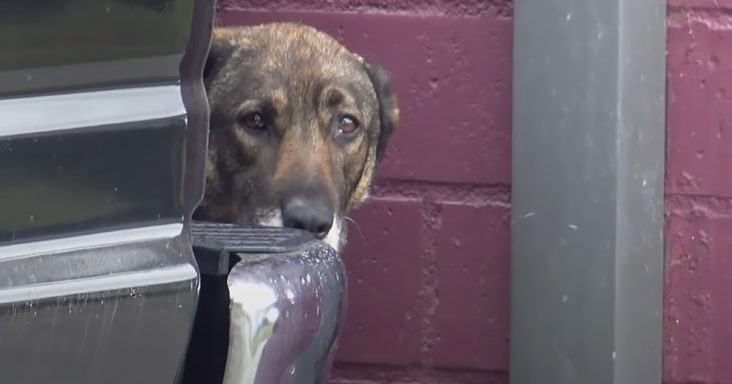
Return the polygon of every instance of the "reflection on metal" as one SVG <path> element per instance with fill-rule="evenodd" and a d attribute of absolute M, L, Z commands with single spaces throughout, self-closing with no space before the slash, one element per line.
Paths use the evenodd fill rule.
<path fill-rule="evenodd" d="M 181 221 L 186 212 L 181 196 L 193 197 L 181 188 L 181 179 L 192 175 L 183 169 L 182 164 L 194 164 L 184 157 L 189 153 L 182 146 L 201 143 L 188 138 L 194 130 L 188 129 L 186 116 L 103 126 L 16 136 L 8 138 L 0 137 L 0 202 L 0 242 L 23 242 L 124 228 Z"/>
<path fill-rule="evenodd" d="M 17 302 L 28 301 L 34 301 L 57 297 L 65 297 L 84 294 L 91 294 L 101 292 L 123 290 L 170 284 L 185 281 L 195 281 L 197 277 L 197 270 L 190 264 L 182 264 L 177 266 L 172 266 L 149 270 L 69 280 L 28 285 L 9 289 L 0 289 L 0 305 Z"/>
<path fill-rule="evenodd" d="M 4 100 L 0 100 L 0 116 L 4 116 L 0 123 L 0 137 L 24 135 L 83 128 L 160 119 L 185 115 L 186 111 L 182 102 L 180 86 L 174 85 L 165 85 L 107 90 L 32 97 L 24 97 Z"/>
<path fill-rule="evenodd" d="M 187 230 L 193 210 L 202 193 L 206 129 L 207 105 L 200 78 L 207 51 L 213 18 L 213 1 L 171 0 L 163 12 L 116 1 L 77 0 L 49 1 L 0 1 L 0 146 L 0 341 L 0 383 L 26 384 L 49 383 L 72 383 L 145 384 L 174 383 L 180 372 L 194 320 L 200 280 Z"/>
<path fill-rule="evenodd" d="M 158 12 L 162 12 L 167 8 L 171 7 L 173 2 L 172 0 L 117 0 L 118 2 L 125 3 L 135 6 L 145 7 L 153 10 Z"/>
<path fill-rule="evenodd" d="M 77 251 L 104 246 L 111 246 L 165 239 L 171 239 L 182 234 L 183 226 L 182 222 L 163 225 L 142 227 L 77 236 L 4 246 L 0 246 L 0 261 L 4 261 L 41 255 L 54 254 Z"/>
<path fill-rule="evenodd" d="M 198 274 L 189 254 L 190 244 L 181 233 L 173 238 L 110 245 L 98 245 L 90 248 L 9 260 L 0 259 L 0 337 L 7 353 L 0 353 L 0 383 L 32 384 L 39 383 L 171 383 L 180 368 L 194 314 L 198 285 Z"/>
<path fill-rule="evenodd" d="M 341 259 L 330 247 L 318 242 L 311 242 L 308 247 L 297 253 L 286 254 L 246 255 L 232 270 L 228 279 L 231 301 L 230 342 L 224 384 L 320 384 L 326 381 L 329 373 L 345 307 L 345 276 Z"/>
<path fill-rule="evenodd" d="M 46 91 L 68 87 L 93 87 L 100 84 L 105 85 L 115 84 L 136 83 L 147 81 L 160 84 L 170 83 L 179 81 L 178 71 L 181 63 L 181 54 L 149 57 L 143 57 L 88 63 L 82 63 L 4 71 L 0 71 L 0 97 L 19 95 L 27 95 L 32 92 Z"/>

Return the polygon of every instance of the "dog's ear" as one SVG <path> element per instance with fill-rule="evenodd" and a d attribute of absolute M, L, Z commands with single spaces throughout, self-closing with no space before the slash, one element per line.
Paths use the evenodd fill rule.
<path fill-rule="evenodd" d="M 399 112 L 396 95 L 393 90 L 390 74 L 383 68 L 379 66 L 365 62 L 364 65 L 376 92 L 379 106 L 380 130 L 380 134 L 377 144 L 377 162 L 382 161 L 388 143 L 390 138 L 397 126 L 399 121 Z"/>
<path fill-rule="evenodd" d="M 203 71 L 203 78 L 206 90 L 207 88 L 208 90 L 211 83 L 225 65 L 232 54 L 234 49 L 234 45 L 230 43 L 229 39 L 223 38 L 222 34 L 215 30 L 212 40 L 208 56 Z"/>

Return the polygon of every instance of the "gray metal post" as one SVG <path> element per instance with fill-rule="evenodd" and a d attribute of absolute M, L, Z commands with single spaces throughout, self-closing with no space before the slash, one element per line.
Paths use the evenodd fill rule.
<path fill-rule="evenodd" d="M 661 382 L 663 255 L 663 187 L 664 183 L 666 0 L 515 0 L 515 18 L 513 165 L 511 384 L 649 384 Z"/>

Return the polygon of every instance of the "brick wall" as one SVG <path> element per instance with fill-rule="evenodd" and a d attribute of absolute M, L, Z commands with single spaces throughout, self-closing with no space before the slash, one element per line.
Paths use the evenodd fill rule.
<path fill-rule="evenodd" d="M 350 227 L 350 243 L 344 254 L 350 278 L 350 307 L 332 383 L 343 384 L 400 383 L 447 383 L 483 384 L 507 383 L 509 303 L 509 222 L 511 103 L 512 10 L 509 1 L 391 0 L 245 0 L 221 2 L 220 22 L 227 24 L 252 24 L 276 20 L 302 21 L 330 33 L 355 51 L 392 71 L 404 118 L 390 148 L 370 203 L 352 217 L 358 225 Z"/>
<path fill-rule="evenodd" d="M 506 383 L 508 362 L 510 148 L 512 9 L 510 0 L 231 0 L 221 2 L 221 23 L 250 24 L 276 20 L 301 21 L 323 29 L 375 62 L 381 63 L 393 72 L 402 106 L 403 123 L 393 141 L 371 203 L 356 214 L 345 256 L 350 276 L 350 313 L 332 383 L 337 384 L 448 384 Z M 664 379 L 667 384 L 732 383 L 732 199 L 732 60 L 732 0 L 669 0 L 668 57 L 669 94 L 668 129 Z"/>
<path fill-rule="evenodd" d="M 665 335 L 665 378 L 668 383 L 681 384 L 732 383 L 732 274 L 732 138 L 732 0 L 669 0 L 668 61 L 669 79 L 667 201 L 666 317 Z"/>

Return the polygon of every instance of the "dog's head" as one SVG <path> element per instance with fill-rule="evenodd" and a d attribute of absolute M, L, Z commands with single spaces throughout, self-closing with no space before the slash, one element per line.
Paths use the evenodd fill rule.
<path fill-rule="evenodd" d="M 349 211 L 365 200 L 377 166 L 398 120 L 396 99 L 385 71 L 350 52 L 328 35 L 306 26 L 284 23 L 242 28 L 216 29 L 204 75 L 211 111 L 211 117 L 206 196 L 199 211 L 204 218 L 253 225 L 285 226 L 309 230 L 338 249 L 342 247 L 345 236 L 343 221 Z"/>

